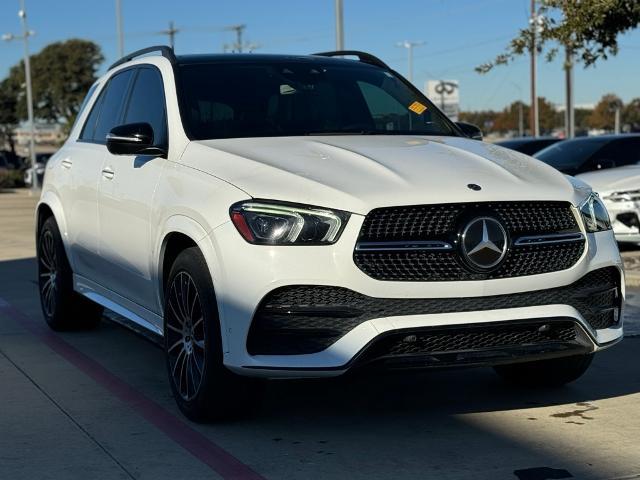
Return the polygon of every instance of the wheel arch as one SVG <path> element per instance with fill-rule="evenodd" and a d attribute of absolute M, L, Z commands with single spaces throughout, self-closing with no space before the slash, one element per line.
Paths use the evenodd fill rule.
<path fill-rule="evenodd" d="M 160 305 L 164 307 L 164 290 L 171 266 L 180 252 L 189 247 L 197 247 L 203 255 L 215 288 L 216 284 L 217 256 L 212 244 L 208 239 L 208 234 L 205 228 L 198 222 L 188 217 L 181 215 L 174 215 L 166 221 L 157 251 L 160 253 L 157 257 L 157 277 Z"/>
<path fill-rule="evenodd" d="M 55 220 L 61 235 L 66 255 L 70 262 L 72 261 L 69 250 L 67 225 L 62 205 L 58 197 L 50 191 L 43 193 L 36 207 L 35 214 L 35 226 L 36 246 L 39 236 L 41 227 L 48 218 L 53 217 Z"/>

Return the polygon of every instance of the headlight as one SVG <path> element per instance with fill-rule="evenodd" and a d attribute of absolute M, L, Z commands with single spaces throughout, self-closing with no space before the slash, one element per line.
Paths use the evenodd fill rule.
<path fill-rule="evenodd" d="M 596 193 L 592 193 L 580 207 L 580 211 L 585 224 L 586 230 L 591 233 L 596 232 L 603 231 L 611 229 L 611 224 L 609 216 L 605 206 Z"/>
<path fill-rule="evenodd" d="M 253 244 L 274 245 L 315 245 L 332 244 L 336 242 L 340 236 L 349 217 L 349 213 L 340 211 L 282 203 L 275 203 L 256 201 L 247 201 L 232 206 L 230 210 L 231 219 L 238 231 L 246 241 Z"/>

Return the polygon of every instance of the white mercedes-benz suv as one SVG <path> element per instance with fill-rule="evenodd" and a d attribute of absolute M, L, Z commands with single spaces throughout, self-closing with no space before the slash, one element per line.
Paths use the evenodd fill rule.
<path fill-rule="evenodd" d="M 330 52 L 307 56 L 241 54 L 176 56 L 166 47 L 153 47 L 118 60 L 92 88 L 66 143 L 47 164 L 41 200 L 37 208 L 37 247 L 42 310 L 52 329 L 96 326 L 105 307 L 164 339 L 170 384 L 180 409 L 192 420 L 224 418 L 255 401 L 256 379 L 335 376 L 365 367 L 410 368 L 489 365 L 510 382 L 559 385 L 577 379 L 588 367 L 595 353 L 621 340 L 624 281 L 621 261 L 605 208 L 589 187 L 528 156 L 478 141 L 476 128 L 452 123 L 420 92 L 380 60 L 363 52 Z"/>

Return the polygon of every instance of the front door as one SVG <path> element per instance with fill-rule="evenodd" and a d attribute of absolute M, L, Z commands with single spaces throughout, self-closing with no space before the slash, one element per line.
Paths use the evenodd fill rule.
<path fill-rule="evenodd" d="M 153 250 L 155 246 L 152 221 L 154 192 L 166 162 L 162 157 L 147 155 L 114 155 L 108 152 L 105 156 L 100 183 L 99 210 L 100 225 L 99 250 L 101 257 L 105 260 L 101 274 L 103 285 L 117 294 L 155 313 L 160 313 L 156 295 L 157 285 L 154 277 L 156 254 Z M 152 126 L 154 133 L 154 145 L 167 151 L 167 126 L 164 90 L 161 73 L 153 66 L 136 67 L 131 92 L 121 124 L 145 122 Z"/>
<path fill-rule="evenodd" d="M 70 148 L 66 149 L 59 166 L 62 180 L 59 184 L 66 214 L 68 242 L 70 249 L 70 260 L 74 273 L 95 280 L 99 276 L 100 260 L 98 254 L 99 221 L 98 210 L 98 190 L 104 158 L 107 151 L 105 145 L 106 132 L 119 120 L 123 105 L 123 100 L 128 90 L 132 72 L 126 71 L 112 77 L 97 98 L 78 138 Z"/>

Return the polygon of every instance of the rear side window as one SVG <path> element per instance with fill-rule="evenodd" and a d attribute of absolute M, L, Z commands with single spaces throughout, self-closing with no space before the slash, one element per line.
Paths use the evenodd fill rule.
<path fill-rule="evenodd" d="M 160 147 L 165 147 L 167 144 L 167 128 L 164 89 L 161 75 L 159 71 L 154 68 L 141 68 L 138 72 L 132 91 L 123 123 L 128 124 L 142 122 L 148 123 L 152 126 L 154 133 L 154 145 Z"/>
<path fill-rule="evenodd" d="M 93 108 L 90 113 L 84 125 L 83 129 L 79 138 L 86 141 L 93 141 L 93 136 L 95 131 L 95 127 L 100 113 L 102 102 L 104 98 L 105 90 L 103 90 L 98 98 L 94 104 Z"/>
<path fill-rule="evenodd" d="M 82 115 L 89 101 L 92 97 L 98 85 L 97 83 L 94 83 L 90 88 L 77 112 L 75 120 L 71 129 L 72 131 L 75 127 L 78 120 Z"/>
<path fill-rule="evenodd" d="M 80 138 L 84 140 L 91 141 L 98 143 L 106 143 L 106 136 L 113 127 L 117 126 L 120 122 L 123 106 L 128 89 L 133 70 L 127 70 L 112 77 L 105 88 L 101 93 L 84 127 Z"/>

